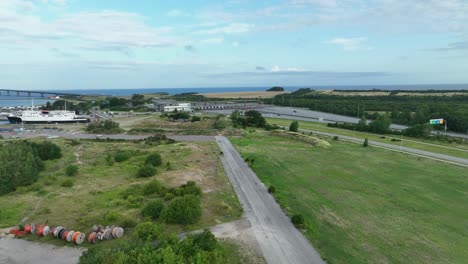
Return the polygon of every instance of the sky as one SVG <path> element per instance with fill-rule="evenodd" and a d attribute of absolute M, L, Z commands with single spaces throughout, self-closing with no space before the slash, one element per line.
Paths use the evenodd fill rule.
<path fill-rule="evenodd" d="M 230 0 L 224 1 L 205 0 L 185 1 L 128 0 L 0 0 L 0 89 L 93 89 L 138 88 L 217 87 L 353 85 L 431 84 L 468 84 L 468 0 L 293 0 L 259 1 Z"/>

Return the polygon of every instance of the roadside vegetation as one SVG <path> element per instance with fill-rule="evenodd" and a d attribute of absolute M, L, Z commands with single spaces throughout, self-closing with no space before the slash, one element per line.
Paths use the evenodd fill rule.
<path fill-rule="evenodd" d="M 468 257 L 467 229 L 462 224 L 468 216 L 465 208 L 467 198 L 468 179 L 466 168 L 431 160 L 370 147 L 364 148 L 357 144 L 348 143 L 338 140 L 330 140 L 328 146 L 308 144 L 293 138 L 272 135 L 273 132 L 259 130 L 231 140 L 245 159 L 254 160 L 250 165 L 266 186 L 275 186 L 269 188 L 270 192 L 290 216 L 296 227 L 300 228 L 328 263 L 463 263 Z"/>

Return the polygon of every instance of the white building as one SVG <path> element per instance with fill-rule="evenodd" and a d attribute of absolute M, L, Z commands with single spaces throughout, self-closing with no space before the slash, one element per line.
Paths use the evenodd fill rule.
<path fill-rule="evenodd" d="M 181 111 L 190 112 L 192 111 L 190 103 L 179 103 L 176 105 L 165 105 L 163 109 L 164 112 L 173 112 L 177 110 L 177 111 Z"/>

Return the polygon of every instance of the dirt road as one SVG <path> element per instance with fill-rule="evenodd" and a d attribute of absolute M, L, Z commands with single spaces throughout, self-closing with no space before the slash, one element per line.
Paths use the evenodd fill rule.
<path fill-rule="evenodd" d="M 291 264 L 296 263 L 325 263 L 306 238 L 294 227 L 289 218 L 282 210 L 255 174 L 242 159 L 240 155 L 227 138 L 223 137 L 216 137 L 217 142 L 223 152 L 221 159 L 224 169 L 235 189 L 244 208 L 245 214 L 251 223 L 253 231 L 265 258 L 268 263 L 287 263 Z"/>

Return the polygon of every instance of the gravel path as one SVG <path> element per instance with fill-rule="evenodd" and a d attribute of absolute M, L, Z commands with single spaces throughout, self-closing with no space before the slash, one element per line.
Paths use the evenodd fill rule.
<path fill-rule="evenodd" d="M 259 244 L 265 258 L 268 263 L 287 263 L 291 264 L 308 263 L 325 263 L 303 234 L 296 229 L 277 203 L 260 181 L 256 175 L 243 160 L 240 155 L 227 138 L 219 136 L 215 138 L 223 153 L 221 160 L 225 170 L 244 208 L 245 215 L 250 222 L 256 238 Z"/>

